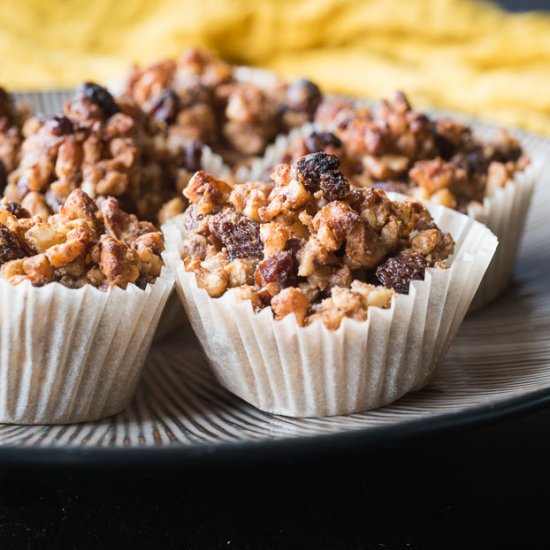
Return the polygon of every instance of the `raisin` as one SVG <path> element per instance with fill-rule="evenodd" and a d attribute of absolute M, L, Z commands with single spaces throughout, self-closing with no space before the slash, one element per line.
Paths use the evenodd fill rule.
<path fill-rule="evenodd" d="M 376 269 L 376 276 L 379 281 L 388 288 L 392 288 L 402 294 L 408 294 L 411 280 L 423 280 L 425 271 L 428 264 L 427 260 L 423 256 L 411 254 L 405 254 L 389 258 Z"/>
<path fill-rule="evenodd" d="M 255 282 L 259 287 L 263 287 L 269 283 L 277 283 L 282 287 L 291 286 L 295 284 L 297 280 L 297 272 L 298 266 L 291 251 L 282 251 L 272 255 L 258 265 L 255 275 Z"/>
<path fill-rule="evenodd" d="M 342 146 L 342 142 L 337 136 L 332 133 L 328 132 L 312 132 L 305 140 L 305 144 L 307 149 L 310 153 L 323 152 L 327 147 L 339 148 Z"/>
<path fill-rule="evenodd" d="M 202 150 L 202 143 L 195 140 L 191 140 L 185 144 L 184 153 L 184 165 L 187 170 L 191 172 L 195 172 L 201 170 Z"/>
<path fill-rule="evenodd" d="M 263 249 L 263 244 L 260 238 L 260 225 L 243 215 L 230 209 L 225 209 L 211 217 L 209 221 L 209 230 L 220 240 L 227 250 L 229 259 L 244 258 L 251 256 L 261 256 Z"/>
<path fill-rule="evenodd" d="M 171 124 L 175 122 L 179 108 L 179 99 L 177 94 L 172 90 L 167 90 L 157 97 L 150 108 L 149 112 L 155 120 L 160 120 L 166 122 L 167 124 Z"/>
<path fill-rule="evenodd" d="M 318 86 L 314 83 L 305 79 L 298 79 L 289 86 L 287 94 L 288 100 L 288 105 L 291 110 L 298 112 L 302 112 L 306 114 L 312 119 L 322 100 L 322 94 Z"/>
<path fill-rule="evenodd" d="M 333 171 L 338 169 L 340 164 L 338 157 L 334 155 L 324 152 L 319 152 L 307 155 L 297 160 L 295 164 L 298 175 L 303 180 L 305 187 L 311 192 L 316 192 L 319 188 L 319 181 L 321 174 Z"/>
<path fill-rule="evenodd" d="M 10 231 L 7 227 L 0 223 L 0 265 L 12 260 L 20 259 L 26 256 L 24 249 L 16 234 Z"/>
<path fill-rule="evenodd" d="M 101 108 L 106 118 L 109 118 L 115 114 L 120 112 L 120 109 L 115 101 L 113 97 L 107 89 L 97 84 L 90 82 L 86 82 L 79 87 L 79 92 L 81 93 L 96 105 Z"/>
<path fill-rule="evenodd" d="M 320 186 L 323 193 L 323 197 L 328 201 L 343 200 L 347 197 L 350 189 L 349 183 L 345 176 L 340 172 L 335 170 L 335 171 L 328 172 L 321 174 L 320 181 Z"/>
<path fill-rule="evenodd" d="M 485 156 L 482 148 L 480 145 L 476 145 L 468 151 L 463 153 L 458 153 L 452 157 L 451 162 L 457 166 L 457 167 L 465 169 L 469 177 L 479 174 L 484 174 L 487 172 L 489 163 L 487 158 Z"/>
<path fill-rule="evenodd" d="M 6 210 L 18 218 L 27 218 L 31 217 L 30 213 L 24 208 L 20 204 L 5 200 L 2 202 L 0 202 L 0 210 Z"/>
<path fill-rule="evenodd" d="M 48 126 L 52 134 L 59 137 L 72 134 L 75 130 L 73 122 L 67 117 L 63 115 L 54 116 L 49 122 Z"/>

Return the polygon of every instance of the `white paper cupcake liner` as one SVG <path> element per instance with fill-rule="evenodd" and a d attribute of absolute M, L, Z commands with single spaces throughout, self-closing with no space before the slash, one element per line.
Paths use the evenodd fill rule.
<path fill-rule="evenodd" d="M 516 174 L 506 186 L 497 190 L 495 194 L 485 198 L 482 206 L 469 209 L 468 215 L 488 226 L 499 240 L 499 246 L 471 305 L 470 312 L 482 308 L 498 297 L 510 283 L 517 254 L 535 185 L 540 176 L 545 159 L 542 151 L 531 147 L 527 140 L 521 140 L 525 150 L 532 160 L 531 164 L 523 171 Z M 263 158 L 255 160 L 248 170 L 240 170 L 236 175 L 241 182 L 265 180 L 271 169 L 281 161 L 290 143 L 297 138 L 309 136 L 312 131 L 322 129 L 314 124 L 307 124 L 286 135 L 280 135 L 272 145 L 268 147 Z M 485 139 L 489 138 L 494 134 L 495 128 L 467 119 L 476 134 Z M 361 102 L 371 106 L 371 102 Z"/>
<path fill-rule="evenodd" d="M 441 229 L 451 232 L 456 242 L 456 250 L 449 269 L 427 269 L 424 281 L 413 281 L 408 295 L 396 295 L 390 309 L 371 308 L 365 323 L 345 318 L 339 329 L 331 333 L 320 321 L 304 328 L 298 327 L 294 316 L 288 316 L 281 321 L 274 321 L 270 307 L 255 314 L 249 301 L 239 302 L 231 291 L 216 299 L 210 298 L 204 289 L 198 288 L 194 274 L 185 272 L 180 256 L 183 232 L 177 218 L 163 227 L 167 248 L 163 255 L 166 263 L 176 276 L 176 286 L 190 320 L 218 380 L 231 392 L 264 411 L 289 416 L 328 416 L 353 413 L 380 407 L 424 386 L 445 354 L 460 325 L 497 246 L 497 239 L 485 226 L 460 213 L 442 207 L 426 204 Z"/>
<path fill-rule="evenodd" d="M 513 179 L 502 188 L 498 189 L 494 195 L 485 198 L 482 207 L 469 209 L 468 215 L 487 226 L 498 237 L 499 245 L 476 294 L 470 308 L 470 312 L 480 309 L 496 299 L 507 287 L 510 283 L 524 227 L 535 185 L 540 173 L 541 167 L 540 159 L 535 158 L 527 169 L 515 175 Z"/>
<path fill-rule="evenodd" d="M 36 289 L 27 281 L 14 287 L 0 277 L 0 423 L 33 424 L 56 424 L 89 421 L 112 415 L 124 409 L 131 400 L 164 305 L 173 286 L 173 276 L 165 268 L 155 282 L 142 290 L 130 284 L 125 291 L 117 287 L 103 292 L 89 285 L 76 289 L 70 289 L 58 283 L 52 283 Z"/>

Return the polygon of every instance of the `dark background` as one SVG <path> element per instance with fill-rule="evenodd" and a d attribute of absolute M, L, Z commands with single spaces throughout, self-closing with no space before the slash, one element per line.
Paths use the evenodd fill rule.
<path fill-rule="evenodd" d="M 231 461 L 197 460 L 184 466 L 151 464 L 140 467 L 51 468 L 0 467 L 0 549 L 108 549 L 112 548 L 159 549 L 389 549 L 550 548 L 550 409 L 465 431 L 372 446 L 360 443 L 326 452 L 318 450 L 259 457 L 242 455 Z M 550 9 L 548 0 L 509 0 L 499 2 L 511 11 Z"/>

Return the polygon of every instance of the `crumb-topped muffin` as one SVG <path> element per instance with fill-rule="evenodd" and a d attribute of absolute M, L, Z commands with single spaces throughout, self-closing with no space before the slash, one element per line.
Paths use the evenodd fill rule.
<path fill-rule="evenodd" d="M 114 197 L 108 197 L 99 206 L 81 189 L 74 189 L 56 214 L 31 216 L 22 206 L 3 199 L 0 203 L 0 368 L 3 374 L 3 390 L 0 394 L 0 423 L 63 423 L 93 420 L 116 413 L 127 406 L 133 394 L 161 314 L 173 285 L 173 280 L 164 268 L 160 254 L 164 247 L 162 234 L 149 222 L 144 222 L 123 211 Z"/>
<path fill-rule="evenodd" d="M 36 215 L 32 217 L 23 207 L 3 199 L 0 203 L 0 277 L 15 285 L 27 280 L 34 286 L 40 287 L 53 282 L 58 282 L 70 288 L 79 288 L 85 285 L 92 285 L 102 290 L 116 286 L 124 288 L 131 282 L 143 288 L 149 283 L 153 283 L 160 274 L 163 263 L 160 254 L 164 248 L 162 234 L 149 222 L 139 221 L 136 217 L 123 211 L 115 198 L 109 197 L 98 208 L 93 200 L 80 189 L 75 189 L 69 196 L 58 214 L 47 216 Z"/>
<path fill-rule="evenodd" d="M 323 416 L 352 413 L 382 406 L 425 384 L 442 359 L 463 318 L 495 250 L 497 241 L 487 228 L 461 213 L 436 205 L 425 205 L 373 188 L 353 189 L 339 168 L 339 158 L 323 151 L 300 158 L 293 165 L 281 164 L 274 170 L 272 183 L 260 182 L 231 185 L 202 171 L 194 175 L 184 192 L 190 203 L 185 212 L 162 226 L 167 246 L 162 256 L 175 276 L 177 289 L 191 324 L 219 381 L 230 391 L 264 411 L 291 416 Z"/>
<path fill-rule="evenodd" d="M 184 192 L 190 203 L 182 222 L 188 232 L 181 251 L 186 271 L 194 271 L 198 286 L 205 289 L 211 297 L 219 297 L 230 289 L 241 299 L 251 300 L 255 310 L 270 306 L 278 320 L 294 312 L 298 325 L 308 325 L 320 319 L 329 329 L 337 329 L 345 316 L 364 321 L 369 306 L 388 307 L 395 292 L 408 294 L 410 279 L 423 279 L 426 267 L 446 268 L 443 262 L 452 254 L 454 245 L 451 235 L 441 231 L 421 203 L 393 201 L 380 189 L 353 189 L 339 168 L 337 156 L 322 152 L 303 157 L 291 166 L 282 163 L 273 173 L 273 183 L 246 183 L 234 187 L 201 171 L 194 175 Z"/>
<path fill-rule="evenodd" d="M 492 141 L 485 141 L 477 137 L 468 125 L 450 118 L 432 119 L 425 114 L 413 110 L 404 93 L 398 91 L 392 101 L 383 100 L 372 110 L 343 99 L 328 100 L 319 108 L 315 121 L 328 132 L 332 132 L 333 139 L 309 140 L 309 145 L 325 151 L 326 144 L 335 139 L 339 141 L 340 153 L 346 160 L 347 173 L 356 186 L 370 186 L 407 193 L 413 196 L 465 212 L 474 205 L 481 205 L 485 197 L 490 196 L 509 182 L 516 173 L 525 169 L 529 162 L 518 141 L 504 130 Z M 303 145 L 300 139 L 290 146 L 287 155 L 300 154 Z"/>
<path fill-rule="evenodd" d="M 125 93 L 130 96 L 156 121 L 165 125 L 165 132 L 169 143 L 175 144 L 184 140 L 193 140 L 208 145 L 233 167 L 254 156 L 261 155 L 279 133 L 286 133 L 291 129 L 312 120 L 323 97 L 317 85 L 302 78 L 290 84 L 273 75 L 262 83 L 242 81 L 238 76 L 237 69 L 207 51 L 192 48 L 185 51 L 177 61 L 168 59 L 143 68 L 135 68 L 128 80 Z"/>

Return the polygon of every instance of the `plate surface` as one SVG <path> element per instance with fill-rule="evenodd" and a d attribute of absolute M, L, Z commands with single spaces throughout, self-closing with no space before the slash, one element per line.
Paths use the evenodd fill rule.
<path fill-rule="evenodd" d="M 316 448 L 316 444 L 365 441 L 395 437 L 487 420 L 550 402 L 550 209 L 550 180 L 545 172 L 535 192 L 522 248 L 511 287 L 500 300 L 483 310 L 467 317 L 444 362 L 427 388 L 379 410 L 347 416 L 318 419 L 292 419 L 263 413 L 228 393 L 217 384 L 188 325 L 152 348 L 141 384 L 132 405 L 124 413 L 98 422 L 64 426 L 22 426 L 0 425 L 0 461 L 55 462 L 149 460 L 153 457 L 180 458 L 230 453 L 240 449 L 262 449 Z M 20 94 L 40 111 L 50 114 L 56 111 L 67 92 Z M 549 158 L 550 140 L 518 131 L 529 152 Z M 479 130 L 490 131 L 492 126 L 477 123 Z"/>

